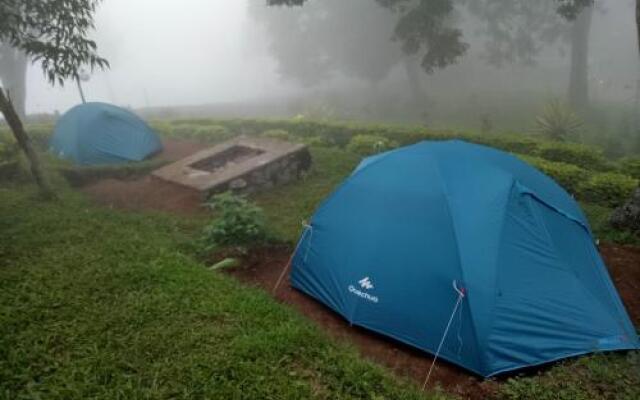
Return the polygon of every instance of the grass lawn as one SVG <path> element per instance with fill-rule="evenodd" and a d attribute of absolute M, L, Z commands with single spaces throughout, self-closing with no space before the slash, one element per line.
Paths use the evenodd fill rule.
<path fill-rule="evenodd" d="M 203 222 L 164 215 L 112 211 L 90 205 L 82 196 L 60 184 L 61 201 L 50 203 L 39 202 L 31 185 L 3 185 L 0 189 L 0 399 L 157 399 L 180 398 L 250 399 L 409 399 L 445 397 L 436 393 L 423 395 L 412 384 L 396 379 L 382 369 L 362 360 L 354 349 L 331 340 L 294 311 L 273 301 L 266 293 L 244 287 L 228 277 L 209 271 L 195 259 L 192 243 Z M 640 353 L 636 353 L 600 355 L 564 361 L 533 376 L 511 378 L 501 386 L 500 399 L 640 399 Z M 357 165 L 361 157 L 341 149 L 313 147 L 314 167 L 304 180 L 252 197 L 265 210 L 271 232 L 291 244 L 297 240 L 302 220 L 310 218 L 317 206 Z M 605 227 L 610 208 L 584 204 L 597 236 L 604 240 L 615 239 L 616 233 Z"/>
<path fill-rule="evenodd" d="M 22 187 L 0 188 L 0 399 L 84 399 L 88 398 L 123 399 L 208 398 L 224 399 L 391 398 L 415 399 L 423 397 L 413 386 L 393 379 L 382 369 L 360 359 L 354 350 L 332 342 L 304 319 L 259 291 L 246 288 L 230 279 L 207 270 L 189 255 L 189 223 L 165 216 L 114 212 L 93 207 L 76 194 L 63 190 L 61 201 L 46 204 L 35 200 L 33 189 Z"/>

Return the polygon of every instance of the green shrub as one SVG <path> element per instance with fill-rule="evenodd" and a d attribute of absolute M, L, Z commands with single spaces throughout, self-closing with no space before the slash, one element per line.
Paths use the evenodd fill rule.
<path fill-rule="evenodd" d="M 507 135 L 501 136 L 486 135 L 475 138 L 471 138 L 474 142 L 496 148 L 505 151 L 514 153 L 531 155 L 535 154 L 539 147 L 540 147 L 541 141 L 525 135 Z"/>
<path fill-rule="evenodd" d="M 265 218 L 263 210 L 243 197 L 235 195 L 230 192 L 225 193 L 213 196 L 208 205 L 215 212 L 215 219 L 203 229 L 203 238 L 204 246 L 207 251 L 214 251 L 222 247 L 232 247 L 244 249 L 248 246 L 262 242 L 266 239 Z"/>
<path fill-rule="evenodd" d="M 544 143 L 537 150 L 536 155 L 547 160 L 556 161 L 576 165 L 589 170 L 602 170 L 606 169 L 607 163 L 602 151 L 588 146 L 574 143 L 562 143 L 556 142 L 554 143 Z"/>
<path fill-rule="evenodd" d="M 577 195 L 583 182 L 589 179 L 590 175 L 589 171 L 574 165 L 560 162 L 555 162 L 536 157 L 519 155 L 519 157 L 552 178 L 566 190 L 569 192 Z"/>
<path fill-rule="evenodd" d="M 309 146 L 320 147 L 329 147 L 333 145 L 334 145 L 330 140 L 324 137 L 320 136 L 313 136 L 311 137 L 305 138 L 301 141 Z"/>
<path fill-rule="evenodd" d="M 637 179 L 640 179 L 640 158 L 627 158 L 620 160 L 618 168 L 622 173 L 629 175 Z"/>
<path fill-rule="evenodd" d="M 362 155 L 368 155 L 383 152 L 398 146 L 396 143 L 383 136 L 369 135 L 356 135 L 351 140 L 347 147 L 347 150 Z"/>
<path fill-rule="evenodd" d="M 284 141 L 292 141 L 294 140 L 292 136 L 288 131 L 281 129 L 271 129 L 263 132 L 261 135 L 263 137 L 281 140 Z"/>
<path fill-rule="evenodd" d="M 226 127 L 219 125 L 213 125 L 183 124 L 179 124 L 170 128 L 170 132 L 168 136 L 173 138 L 195 140 L 203 142 L 214 143 L 222 142 L 234 136 L 233 132 Z"/>
<path fill-rule="evenodd" d="M 544 108 L 542 114 L 536 118 L 536 131 L 544 137 L 557 141 L 564 141 L 571 137 L 576 137 L 583 126 L 583 123 L 575 113 L 566 105 L 560 101 L 554 100 L 547 104 Z"/>
<path fill-rule="evenodd" d="M 626 175 L 612 172 L 595 173 L 587 180 L 580 185 L 578 189 L 579 193 L 579 197 L 583 200 L 611 207 L 616 207 L 622 205 L 627 200 L 638 186 L 638 180 Z"/>

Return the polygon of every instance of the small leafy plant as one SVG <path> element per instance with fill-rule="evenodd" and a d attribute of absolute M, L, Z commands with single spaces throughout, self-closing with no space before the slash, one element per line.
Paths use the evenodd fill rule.
<path fill-rule="evenodd" d="M 553 100 L 544 107 L 542 114 L 536 118 L 536 131 L 543 136 L 552 140 L 563 141 L 569 138 L 578 136 L 583 126 L 583 122 L 571 109 L 559 100 Z"/>
<path fill-rule="evenodd" d="M 263 210 L 243 197 L 228 192 L 213 196 L 207 205 L 215 212 L 216 218 L 204 228 L 202 240 L 206 251 L 215 251 L 224 247 L 230 247 L 245 252 L 247 247 L 260 243 L 266 240 L 265 218 Z"/>

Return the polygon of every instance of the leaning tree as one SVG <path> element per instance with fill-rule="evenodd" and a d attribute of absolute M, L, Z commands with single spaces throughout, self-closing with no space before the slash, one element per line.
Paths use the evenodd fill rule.
<path fill-rule="evenodd" d="M 94 26 L 94 13 L 101 0 L 1 0 L 0 5 L 0 42 L 21 52 L 40 65 L 48 81 L 53 85 L 63 85 L 67 79 L 78 79 L 80 69 L 85 65 L 91 69 L 108 67 L 108 61 L 98 56 L 96 43 L 88 37 Z M 18 144 L 28 159 L 33 176 L 43 196 L 47 198 L 55 197 L 42 172 L 38 156 L 24 127 L 21 119 L 12 100 L 14 96 L 9 87 L 0 88 L 0 109 Z"/>

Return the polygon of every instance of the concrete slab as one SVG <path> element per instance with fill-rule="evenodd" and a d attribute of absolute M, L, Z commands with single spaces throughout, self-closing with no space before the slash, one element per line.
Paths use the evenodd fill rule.
<path fill-rule="evenodd" d="M 240 136 L 211 148 L 203 150 L 179 161 L 154 171 L 153 175 L 158 178 L 194 189 L 200 192 L 205 196 L 229 190 L 241 192 L 253 192 L 286 183 L 296 179 L 311 166 L 311 157 L 306 146 L 302 144 L 291 143 L 274 139 L 266 138 Z"/>

